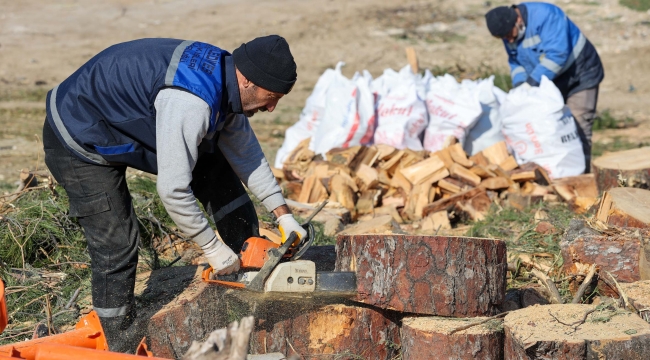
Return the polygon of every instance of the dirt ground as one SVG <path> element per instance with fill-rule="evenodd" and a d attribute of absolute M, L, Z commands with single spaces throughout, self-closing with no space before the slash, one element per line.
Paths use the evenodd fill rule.
<path fill-rule="evenodd" d="M 298 64 L 298 82 L 291 94 L 281 101 L 278 109 L 270 114 L 259 114 L 251 119 L 265 151 L 271 160 L 282 141 L 284 130 L 298 119 L 298 115 L 320 74 L 341 59 L 347 63 L 343 73 L 350 76 L 356 71 L 367 69 L 376 77 L 387 67 L 398 69 L 406 64 L 404 46 L 414 46 L 418 53 L 422 68 L 508 73 L 506 54 L 500 41 L 491 37 L 485 26 L 483 14 L 492 7 L 508 3 L 473 0 L 403 1 L 375 0 L 276 0 L 272 1 L 196 0 L 79 0 L 46 1 L 30 0 L 14 1 L 0 0 L 0 182 L 15 182 L 20 168 L 43 169 L 42 150 L 38 142 L 44 116 L 44 94 L 99 51 L 115 43 L 146 37 L 170 37 L 205 41 L 229 50 L 254 37 L 276 33 L 286 37 Z M 650 106 L 647 101 L 650 90 L 650 37 L 650 14 L 631 10 L 618 4 L 617 0 L 556 1 L 578 25 L 597 48 L 605 64 L 606 76 L 600 88 L 599 110 L 609 109 L 615 117 L 632 117 L 639 125 L 633 129 L 613 130 L 597 133 L 596 141 L 619 135 L 634 141 L 650 139 Z"/>

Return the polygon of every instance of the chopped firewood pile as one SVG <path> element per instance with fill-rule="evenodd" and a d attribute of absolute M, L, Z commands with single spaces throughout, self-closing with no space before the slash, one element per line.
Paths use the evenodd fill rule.
<path fill-rule="evenodd" d="M 309 150 L 310 139 L 305 139 L 288 157 L 281 170 L 273 169 L 281 184 L 287 198 L 302 203 L 316 203 L 326 200 L 339 204 L 350 212 L 352 221 L 362 221 L 380 215 L 390 215 L 398 224 L 418 222 L 421 230 L 444 231 L 460 220 L 483 220 L 492 203 L 505 203 L 520 209 L 542 201 L 549 202 L 565 201 L 578 213 L 583 213 L 596 203 L 598 194 L 594 177 L 588 175 L 552 180 L 544 168 L 534 163 L 518 165 L 504 142 L 497 143 L 472 156 L 467 156 L 461 144 L 451 137 L 446 147 L 437 152 L 401 150 L 385 145 L 361 146 L 331 150 L 323 157 Z"/>

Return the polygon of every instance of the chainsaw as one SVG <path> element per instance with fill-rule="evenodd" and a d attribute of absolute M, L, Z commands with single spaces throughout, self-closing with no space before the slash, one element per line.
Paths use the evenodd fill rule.
<path fill-rule="evenodd" d="M 235 274 L 220 276 L 213 278 L 213 268 L 207 267 L 202 274 L 202 280 L 208 283 L 234 288 L 246 289 L 257 292 L 308 293 L 330 293 L 339 296 L 354 295 L 356 291 L 356 275 L 352 272 L 326 272 L 316 271 L 316 266 L 313 261 L 301 259 L 313 243 L 315 236 L 314 228 L 310 221 L 324 206 L 327 202 L 323 202 L 307 219 L 302 225 L 308 234 L 302 239 L 298 239 L 297 233 L 292 232 L 282 245 L 263 237 L 252 237 L 246 240 L 239 255 L 240 259 L 240 271 Z"/>

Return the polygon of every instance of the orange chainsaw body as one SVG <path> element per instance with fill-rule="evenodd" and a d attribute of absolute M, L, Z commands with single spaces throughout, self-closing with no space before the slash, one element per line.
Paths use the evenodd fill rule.
<path fill-rule="evenodd" d="M 268 259 L 268 251 L 272 249 L 278 249 L 281 245 L 267 239 L 259 237 L 252 237 L 247 239 L 243 245 L 240 253 L 241 263 L 241 268 L 248 269 L 261 269 L 264 264 Z M 291 249 L 284 257 L 289 258 L 292 256 L 293 252 Z"/>

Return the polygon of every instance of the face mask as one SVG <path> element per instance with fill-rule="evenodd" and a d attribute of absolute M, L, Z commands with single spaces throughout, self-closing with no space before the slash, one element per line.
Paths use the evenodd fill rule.
<path fill-rule="evenodd" d="M 518 25 L 518 30 L 517 41 L 519 41 L 524 38 L 525 34 L 526 28 L 525 24 L 522 23 L 519 27 Z"/>

